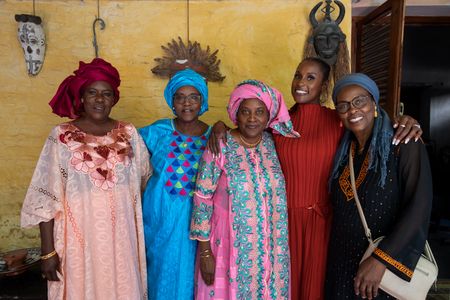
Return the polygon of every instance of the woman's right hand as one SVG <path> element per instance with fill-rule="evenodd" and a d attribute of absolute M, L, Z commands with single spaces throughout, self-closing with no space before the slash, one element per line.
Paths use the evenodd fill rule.
<path fill-rule="evenodd" d="M 61 272 L 60 267 L 60 260 L 58 254 L 55 254 L 55 255 L 47 259 L 41 260 L 41 271 L 44 278 L 49 281 L 59 281 L 59 279 L 57 275 L 57 272 Z"/>
<path fill-rule="evenodd" d="M 215 259 L 211 252 L 210 256 L 204 257 L 206 256 L 200 256 L 200 269 L 202 277 L 206 285 L 209 286 L 213 284 L 214 283 L 215 273 Z"/>
<path fill-rule="evenodd" d="M 213 126 L 212 131 L 207 142 L 207 149 L 213 153 L 215 155 L 219 155 L 220 153 L 219 140 L 221 140 L 226 144 L 227 140 L 226 139 L 226 134 L 225 134 L 228 128 L 222 121 L 217 121 Z"/>
<path fill-rule="evenodd" d="M 46 280 L 53 281 L 60 281 L 57 275 L 57 271 L 61 272 L 60 260 L 58 255 L 55 251 L 54 244 L 53 231 L 54 223 L 54 219 L 49 220 L 51 221 L 45 222 L 41 222 L 39 225 L 40 229 L 41 241 L 41 254 L 43 257 L 41 260 L 41 269 L 42 275 Z"/>
<path fill-rule="evenodd" d="M 206 285 L 211 285 L 214 283 L 215 271 L 215 259 L 211 249 L 210 242 L 208 241 L 199 241 L 198 245 L 198 249 L 200 262 L 199 264 L 202 277 Z"/>

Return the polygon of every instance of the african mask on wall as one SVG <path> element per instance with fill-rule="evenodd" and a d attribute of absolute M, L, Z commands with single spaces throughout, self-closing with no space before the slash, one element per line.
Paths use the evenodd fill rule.
<path fill-rule="evenodd" d="M 345 14 L 345 6 L 339 1 L 335 0 L 334 2 L 339 9 L 339 14 L 335 21 L 330 17 L 335 8 L 331 4 L 332 0 L 327 0 L 325 8 L 321 10 L 325 15 L 322 21 L 319 22 L 316 17 L 316 13 L 323 3 L 321 2 L 317 4 L 311 11 L 309 16 L 310 22 L 313 27 L 313 33 L 312 40 L 315 50 L 319 57 L 326 61 L 329 65 L 334 65 L 336 62 L 340 43 L 344 42 L 346 37 L 339 26 L 343 19 Z"/>
<path fill-rule="evenodd" d="M 45 34 L 43 28 L 41 24 L 42 22 L 41 18 L 37 16 L 24 14 L 15 15 L 15 19 L 18 23 L 18 39 L 23 49 L 27 70 L 29 75 L 34 76 L 38 74 L 42 67 L 45 55 L 46 44 L 45 41 Z"/>
<path fill-rule="evenodd" d="M 331 108 L 333 105 L 330 96 L 335 82 L 350 72 L 350 61 L 348 48 L 345 35 L 339 26 L 345 15 L 345 7 L 339 0 L 325 0 L 320 2 L 314 6 L 310 13 L 309 17 L 312 27 L 304 49 L 303 58 L 314 57 L 319 57 L 331 66 L 330 76 L 328 80 L 327 90 L 321 93 L 321 101 Z M 332 14 L 337 8 L 339 9 L 339 14 L 335 20 L 332 19 Z M 319 9 L 325 16 L 319 21 L 317 17 Z M 322 9 L 321 7 L 325 2 L 325 5 Z"/>

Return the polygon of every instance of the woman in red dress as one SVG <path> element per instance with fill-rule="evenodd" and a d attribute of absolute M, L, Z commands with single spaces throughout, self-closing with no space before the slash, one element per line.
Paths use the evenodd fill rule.
<path fill-rule="evenodd" d="M 334 110 L 320 105 L 320 98 L 322 87 L 326 84 L 330 68 L 327 64 L 318 59 L 310 58 L 300 63 L 293 78 L 291 92 L 296 103 L 291 109 L 290 113 L 294 128 L 301 134 L 301 138 L 291 141 L 274 134 L 276 147 L 286 182 L 289 222 L 289 237 L 291 256 L 291 289 L 292 299 L 323 299 L 323 284 L 325 277 L 327 250 L 331 221 L 331 204 L 329 200 L 328 185 L 328 180 L 336 151 L 343 133 L 343 127 L 339 125 L 340 120 Z"/>

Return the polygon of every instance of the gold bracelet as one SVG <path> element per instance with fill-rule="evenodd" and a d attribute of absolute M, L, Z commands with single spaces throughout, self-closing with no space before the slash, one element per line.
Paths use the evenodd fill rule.
<path fill-rule="evenodd" d="M 205 249 L 201 251 L 200 254 L 206 253 L 210 253 L 211 251 L 211 249 Z"/>
<path fill-rule="evenodd" d="M 200 258 L 207 258 L 211 257 L 211 255 L 207 254 L 203 255 L 200 255 Z"/>
<path fill-rule="evenodd" d="M 40 257 L 42 261 L 43 260 L 46 260 L 56 255 L 57 254 L 56 250 L 53 250 L 53 251 L 47 254 Z"/>

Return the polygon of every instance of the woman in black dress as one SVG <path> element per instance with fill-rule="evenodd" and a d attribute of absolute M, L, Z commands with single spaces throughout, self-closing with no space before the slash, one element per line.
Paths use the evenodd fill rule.
<path fill-rule="evenodd" d="M 364 298 L 391 299 L 389 295 L 378 289 L 382 276 L 387 268 L 402 279 L 409 281 L 424 247 L 427 236 L 432 200 L 431 173 L 425 147 L 421 142 L 407 140 L 398 146 L 391 144 L 393 134 L 391 122 L 387 114 L 379 105 L 379 91 L 375 82 L 364 74 L 350 74 L 336 83 L 333 93 L 333 100 L 342 123 L 347 128 L 337 153 L 330 181 L 334 214 L 329 249 L 325 289 L 327 299 L 355 299 Z M 366 220 L 374 238 L 385 236 L 372 255 L 359 264 L 368 244 L 351 188 L 348 161 L 349 148 L 352 149 L 357 190 Z"/>

